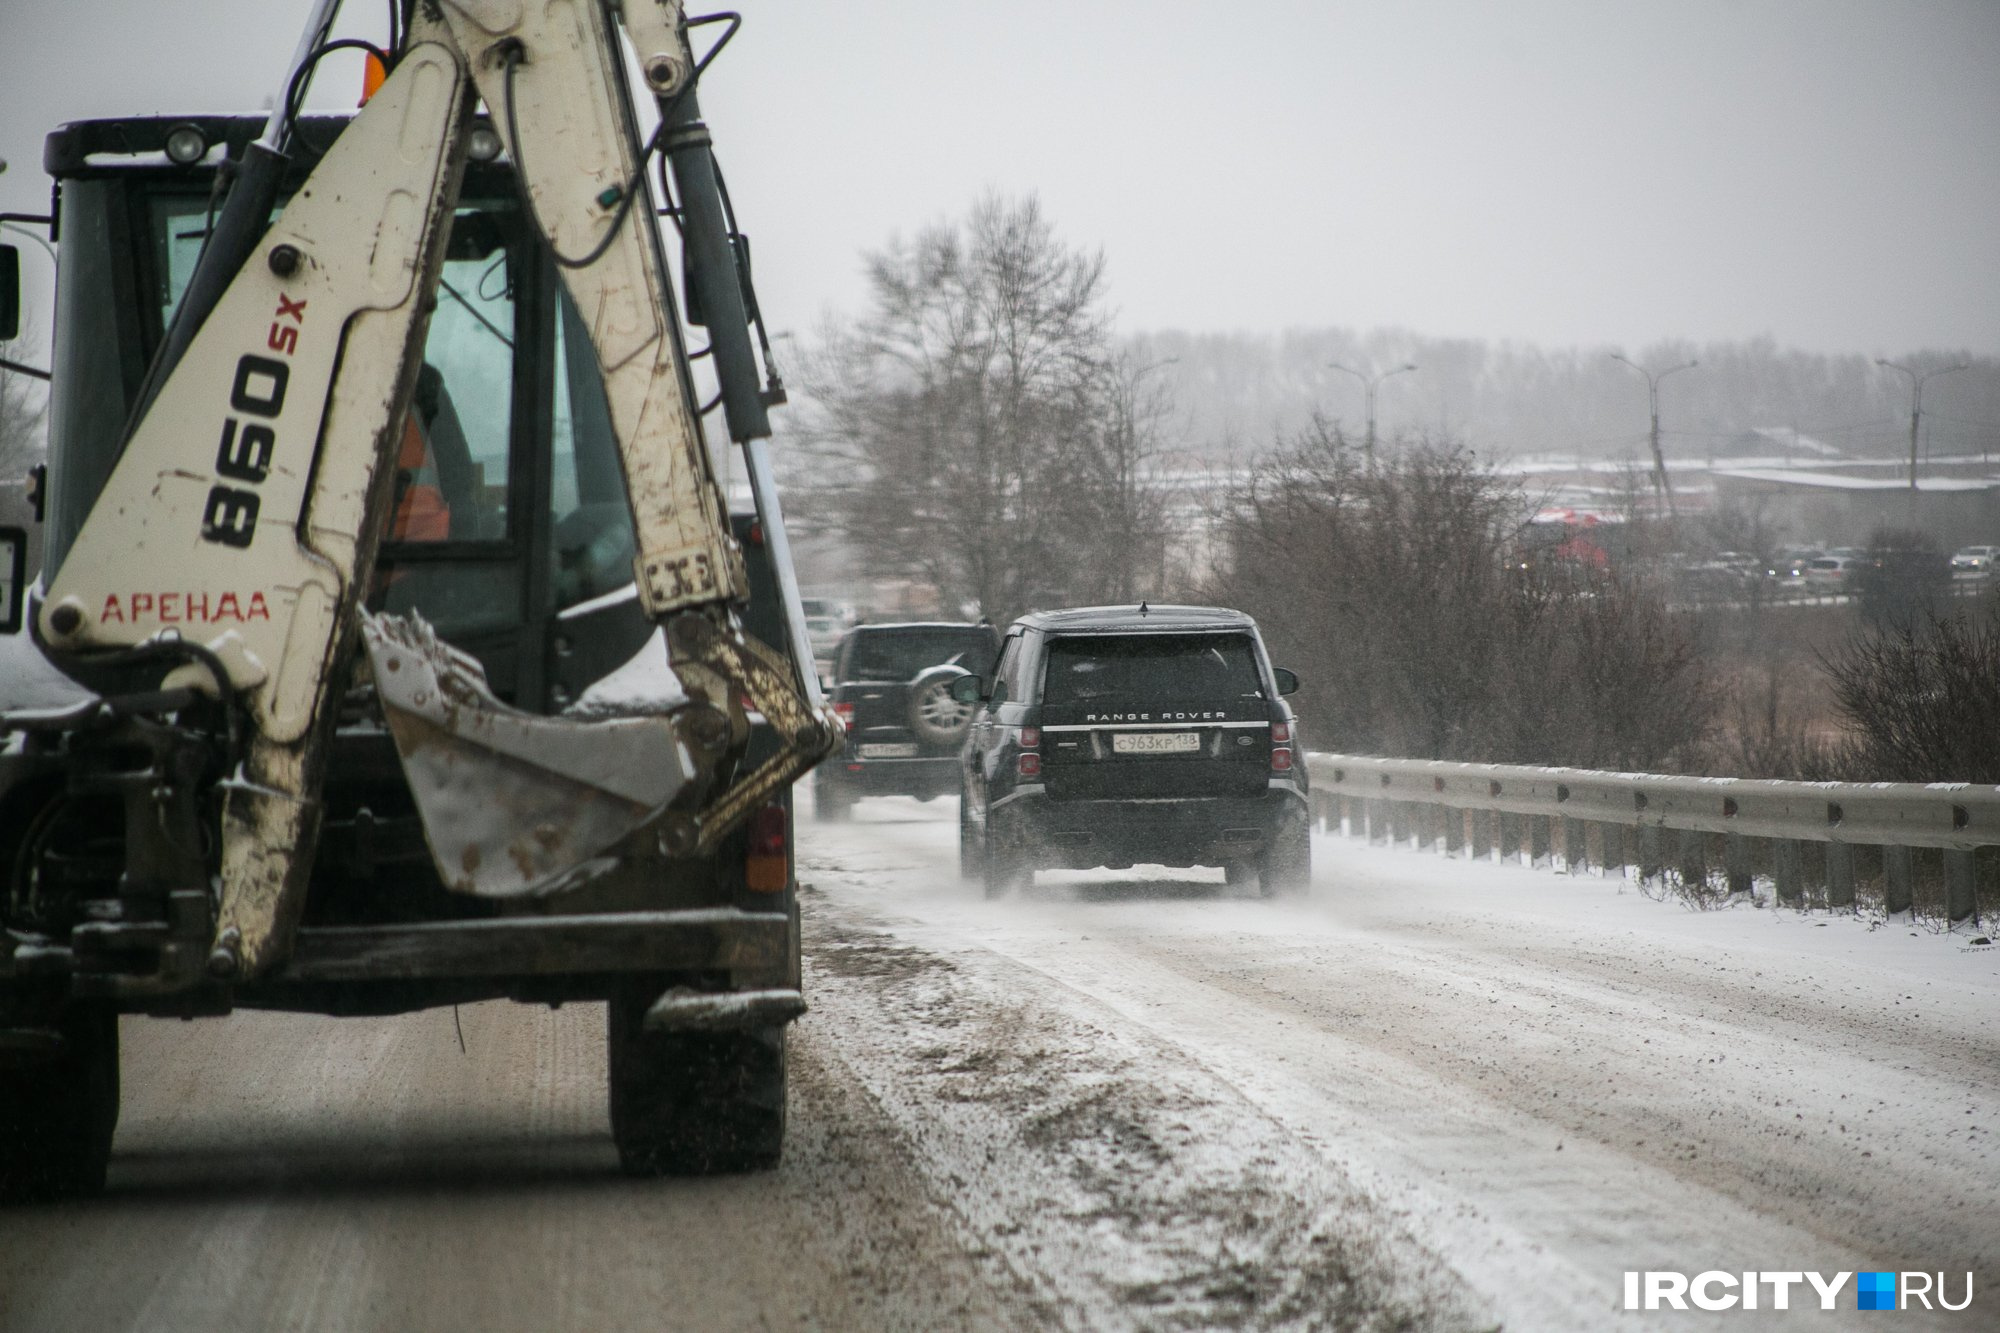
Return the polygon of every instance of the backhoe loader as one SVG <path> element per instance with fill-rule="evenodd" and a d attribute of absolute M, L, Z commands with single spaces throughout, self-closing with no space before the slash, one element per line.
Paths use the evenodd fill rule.
<path fill-rule="evenodd" d="M 57 274 L 41 568 L 20 605 L 12 662 L 36 653 L 74 688 L 58 707 L 0 710 L 0 1200 L 83 1194 L 103 1187 L 117 1115 L 120 1016 L 206 1018 L 254 1008 L 365 1017 L 489 999 L 608 1002 L 611 1134 L 631 1173 L 697 1173 L 765 1168 L 779 1158 L 785 1121 L 785 1025 L 803 1009 L 789 788 L 838 743 L 840 722 L 820 698 L 768 451 L 768 409 L 784 399 L 698 93 L 705 68 L 737 28 L 735 15 L 684 16 L 677 0 L 402 0 L 353 116 L 304 115 L 304 92 L 327 55 L 366 43 L 331 38 L 337 0 L 319 0 L 267 115 L 114 118 L 62 125 L 46 141 Z M 729 506 L 730 449 L 741 449 L 742 513 Z"/>

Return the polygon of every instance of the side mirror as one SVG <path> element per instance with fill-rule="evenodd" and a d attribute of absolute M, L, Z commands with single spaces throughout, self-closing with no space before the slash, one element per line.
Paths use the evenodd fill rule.
<path fill-rule="evenodd" d="M 11 341 L 19 336 L 21 304 L 19 249 L 12 245 L 0 245 L 0 342 Z"/>
<path fill-rule="evenodd" d="M 1278 667 L 1272 669 L 1280 696 L 1290 695 L 1298 691 L 1300 684 L 1298 676 L 1289 669 Z"/>
<path fill-rule="evenodd" d="M 27 546 L 27 534 L 22 528 L 15 526 L 0 527 L 0 634 L 15 635 L 22 628 L 26 588 L 25 570 Z"/>
<path fill-rule="evenodd" d="M 972 705 L 976 705 L 983 702 L 984 697 L 981 687 L 983 678 L 970 674 L 954 678 L 950 688 L 951 697 L 957 702 Z"/>

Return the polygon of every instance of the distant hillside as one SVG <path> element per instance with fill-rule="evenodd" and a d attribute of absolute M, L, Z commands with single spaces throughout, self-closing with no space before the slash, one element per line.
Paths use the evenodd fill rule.
<path fill-rule="evenodd" d="M 1751 427 L 1791 428 L 1858 458 L 1905 455 L 1911 397 L 1908 377 L 1875 366 L 1871 355 L 1828 356 L 1781 349 L 1768 339 L 1707 345 L 1663 344 L 1646 348 L 1546 349 L 1518 344 L 1430 338 L 1404 331 L 1321 329 L 1272 336 L 1159 332 L 1131 336 L 1126 343 L 1142 361 L 1154 363 L 1179 412 L 1176 446 L 1207 455 L 1243 455 L 1299 429 L 1317 408 L 1359 438 L 1365 423 L 1363 387 L 1354 377 L 1326 367 L 1336 361 L 1365 372 L 1415 362 L 1420 369 L 1384 381 L 1378 392 L 1378 433 L 1383 439 L 1412 432 L 1459 439 L 1483 455 L 1557 454 L 1595 459 L 1624 457 L 1644 449 L 1648 426 L 1647 384 L 1639 373 L 1610 359 L 1614 349 L 1655 370 L 1698 359 L 1699 367 L 1668 377 L 1661 386 L 1662 434 L 1669 457 L 1702 458 Z M 1924 390 L 1924 449 L 1940 454 L 2000 452 L 2000 360 L 1929 351 L 1891 356 L 1924 369 L 1972 361 L 1971 369 L 1931 380 Z"/>

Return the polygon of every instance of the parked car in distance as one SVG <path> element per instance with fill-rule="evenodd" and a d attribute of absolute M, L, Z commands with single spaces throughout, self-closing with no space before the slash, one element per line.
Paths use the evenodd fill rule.
<path fill-rule="evenodd" d="M 1254 620 L 1240 612 L 1220 608 L 1140 605 L 1034 612 L 1010 626 L 993 671 L 957 682 L 958 699 L 977 708 L 963 754 L 960 839 L 962 873 L 996 897 L 1042 868 L 1124 868 L 1136 864 L 1221 867 L 1232 884 L 1256 877 L 1264 894 L 1305 889 L 1311 872 L 1306 774 L 1294 714 L 1284 698 L 1299 685 L 1293 672 L 1272 667 Z"/>
<path fill-rule="evenodd" d="M 1849 586 L 1862 563 L 1857 557 L 1843 555 L 1827 555 L 1808 561 L 1804 574 L 1806 586 L 1816 592 L 1841 592 Z"/>
<path fill-rule="evenodd" d="M 929 799 L 958 790 L 958 758 L 974 708 L 953 698 L 951 681 L 991 670 L 1000 638 L 991 623 L 914 622 L 859 625 L 842 637 L 831 668 L 830 702 L 848 726 L 845 750 L 818 766 L 814 782 L 816 818 L 825 821 L 845 820 L 859 797 L 900 794 Z"/>
<path fill-rule="evenodd" d="M 2000 559 L 2000 546 L 1988 545 L 1975 545 L 1962 548 L 1953 554 L 1950 563 L 1954 578 L 1971 579 L 1991 577 L 1996 559 Z"/>
<path fill-rule="evenodd" d="M 1767 567 L 1767 576 L 1781 587 L 1796 588 L 1804 585 L 1806 572 L 1811 561 L 1822 556 L 1822 551 L 1810 548 L 1794 548 L 1778 552 Z"/>

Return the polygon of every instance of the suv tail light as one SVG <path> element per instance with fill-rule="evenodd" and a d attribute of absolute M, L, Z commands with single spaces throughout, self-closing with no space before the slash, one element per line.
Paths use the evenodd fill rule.
<path fill-rule="evenodd" d="M 1019 745 L 1025 749 L 1033 749 L 1039 746 L 1041 728 L 1037 726 L 1024 726 L 1020 729 L 1019 738 Z"/>
<path fill-rule="evenodd" d="M 1283 721 L 1272 722 L 1270 736 L 1271 742 L 1275 745 L 1287 745 L 1291 740 L 1291 728 L 1289 722 Z"/>
<path fill-rule="evenodd" d="M 1042 759 L 1038 752 L 1030 751 L 1023 751 L 1018 756 L 1017 766 L 1020 776 L 1027 777 L 1035 777 L 1040 775 L 1041 771 Z"/>
<path fill-rule="evenodd" d="M 1293 753 L 1289 747 L 1274 747 L 1271 752 L 1270 763 L 1271 770 L 1275 772 L 1285 772 L 1292 769 L 1294 761 Z"/>
<path fill-rule="evenodd" d="M 836 702 L 832 704 L 833 710 L 840 719 L 844 727 L 851 730 L 854 722 L 855 706 L 852 702 Z"/>
<path fill-rule="evenodd" d="M 787 811 L 782 803 L 773 802 L 762 807 L 753 815 L 748 825 L 748 847 L 745 862 L 745 881 L 747 889 L 759 893 L 779 893 L 786 888 L 790 876 Z"/>

